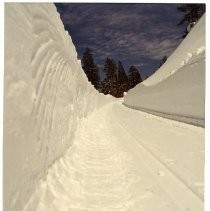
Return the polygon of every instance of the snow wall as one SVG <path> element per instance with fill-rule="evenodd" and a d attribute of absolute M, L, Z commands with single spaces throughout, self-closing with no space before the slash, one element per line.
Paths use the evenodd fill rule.
<path fill-rule="evenodd" d="M 144 111 L 165 117 L 201 126 L 205 126 L 205 14 L 178 47 L 156 73 L 128 92 L 124 99 L 124 105 L 136 109 Z"/>
<path fill-rule="evenodd" d="M 99 94 L 87 80 L 86 76 L 83 71 L 74 46 L 69 35 L 65 30 L 55 6 L 52 4 L 36 3 L 5 3 L 5 64 L 4 87 L 4 198 L 4 211 L 22 211 L 25 203 L 29 198 L 39 179 L 44 177 L 49 167 L 55 160 L 59 158 L 72 143 L 75 131 L 78 125 L 81 121 L 88 113 L 114 99 L 110 96 L 106 96 Z"/>

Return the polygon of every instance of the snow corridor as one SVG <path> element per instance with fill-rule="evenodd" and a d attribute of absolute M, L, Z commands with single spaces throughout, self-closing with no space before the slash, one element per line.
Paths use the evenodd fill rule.
<path fill-rule="evenodd" d="M 123 105 L 123 101 L 99 94 L 89 83 L 78 60 L 75 48 L 68 33 L 66 33 L 54 4 L 29 4 L 5 3 L 5 70 L 4 107 L 4 211 L 202 211 L 204 198 L 204 128 L 160 117 L 141 111 L 131 109 Z M 129 107 L 156 109 L 162 107 L 161 99 L 165 99 L 177 90 L 169 84 L 177 84 L 177 80 L 188 74 L 196 76 L 196 67 L 204 67 L 204 50 L 202 46 L 187 60 L 199 58 L 189 74 L 190 65 L 182 67 L 179 74 L 167 72 L 167 62 L 157 75 L 144 84 L 132 90 L 125 98 L 125 102 Z M 151 104 L 149 100 L 142 101 L 135 98 L 149 99 L 154 85 L 159 81 L 174 74 L 176 76 L 166 82 L 169 91 L 155 96 L 160 98 L 160 104 Z M 180 114 L 186 111 L 203 120 L 203 111 L 196 113 L 193 105 L 196 104 L 196 109 L 203 108 L 200 102 L 203 98 L 202 94 L 200 98 L 192 99 L 189 104 L 183 110 L 178 107 Z M 203 93 L 203 72 L 198 86 L 189 87 L 194 83 L 194 78 L 189 79 L 188 88 L 182 82 L 179 91 L 186 90 L 186 97 L 190 92 Z M 185 43 L 190 43 L 194 36 L 191 35 Z M 158 85 L 156 90 L 163 90 L 164 85 Z M 197 32 L 203 27 L 201 23 L 197 28 Z M 179 102 L 189 102 L 183 97 Z M 197 34 L 195 26 L 191 34 Z M 175 62 L 173 56 L 169 61 Z M 137 94 L 144 90 L 143 95 Z M 175 64 L 174 69 L 180 69 Z M 173 100 L 179 97 L 175 94 Z"/>

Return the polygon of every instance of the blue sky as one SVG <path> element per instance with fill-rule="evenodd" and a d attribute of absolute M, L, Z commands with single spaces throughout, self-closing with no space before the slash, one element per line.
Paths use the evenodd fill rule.
<path fill-rule="evenodd" d="M 116 62 L 121 61 L 127 72 L 130 65 L 135 65 L 139 70 L 143 78 L 149 75 L 158 68 L 160 61 L 164 55 L 169 56 L 176 48 L 182 40 L 182 35 L 184 30 L 184 26 L 176 26 L 182 18 L 183 14 L 177 11 L 177 4 L 147 4 L 137 3 L 133 4 L 123 3 L 124 4 L 116 3 L 57 3 L 56 5 L 66 30 L 70 33 L 74 44 L 77 50 L 78 56 L 81 59 L 86 47 L 92 48 L 95 61 L 100 70 L 100 74 L 102 78 L 104 77 L 103 70 L 104 64 L 106 57 L 113 58 Z"/>

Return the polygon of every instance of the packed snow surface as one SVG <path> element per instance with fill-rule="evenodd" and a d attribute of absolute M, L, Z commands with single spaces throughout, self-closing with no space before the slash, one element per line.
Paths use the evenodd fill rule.
<path fill-rule="evenodd" d="M 197 125 L 204 126 L 205 122 L 205 45 L 205 15 L 204 15 L 174 52 L 155 74 L 154 74 L 146 80 L 128 92 L 125 97 L 124 104 L 132 108 L 153 113 L 174 119 Z"/>
<path fill-rule="evenodd" d="M 87 80 L 82 69 L 70 37 L 65 31 L 54 4 L 29 4 L 5 3 L 5 74 L 4 103 L 4 211 L 129 211 L 176 211 L 180 210 L 203 211 L 203 203 L 204 132 L 203 128 L 155 116 L 150 114 L 125 107 L 120 100 L 115 100 L 111 97 L 99 94 Z M 179 68 L 171 77 L 167 77 L 167 69 L 157 76 L 162 81 L 157 83 L 155 76 L 144 83 L 151 91 L 145 91 L 146 95 L 154 93 L 153 86 L 160 90 L 165 86 L 170 91 L 175 83 L 180 84 L 185 88 L 183 80 L 190 80 L 186 83 L 189 90 L 201 90 L 204 74 L 200 72 L 203 77 L 198 78 L 195 85 L 190 73 L 197 74 L 196 67 L 204 67 L 204 53 L 203 49 L 195 47 L 197 54 L 192 56 L 191 61 L 195 61 L 194 65 L 189 62 Z M 128 93 L 124 103 L 131 107 L 138 106 L 139 99 L 132 101 L 137 95 L 138 86 Z M 198 34 L 204 22 L 204 17 L 190 33 Z M 191 111 L 197 109 L 200 105 L 191 104 Z M 198 118 L 203 115 L 200 110 L 195 112 Z M 180 88 L 182 95 L 188 96 L 186 91 Z M 163 112 L 168 112 L 166 104 Z M 176 61 L 170 60 L 176 67 Z M 148 102 L 146 109 L 151 109 Z M 183 53 L 179 60 L 185 58 Z"/>
<path fill-rule="evenodd" d="M 24 210 L 25 211 L 33 210 L 40 211 L 52 210 L 55 211 L 77 211 L 81 210 L 100 211 L 111 211 L 115 210 L 124 211 L 132 210 L 133 211 L 176 211 L 180 210 L 203 211 L 203 169 L 204 165 L 203 136 L 203 128 L 193 126 L 165 119 L 127 108 L 120 103 L 111 103 L 90 115 L 81 125 L 76 134 L 73 146 L 69 148 L 65 155 L 56 162 L 49 170 L 47 175 L 40 183 Z"/>

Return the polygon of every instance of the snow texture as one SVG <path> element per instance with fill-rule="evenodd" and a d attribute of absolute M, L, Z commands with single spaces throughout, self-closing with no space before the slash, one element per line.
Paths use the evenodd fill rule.
<path fill-rule="evenodd" d="M 105 97 L 98 93 L 88 81 L 81 67 L 80 61 L 78 60 L 75 48 L 68 33 L 64 31 L 63 25 L 54 5 L 52 4 L 23 4 L 5 3 L 5 66 L 4 107 L 4 202 L 4 211 L 18 210 L 22 211 L 23 207 L 36 185 L 37 181 L 45 175 L 49 166 L 52 165 L 55 160 L 60 157 L 71 144 L 78 124 L 88 113 L 112 100 L 111 96 Z"/>
<path fill-rule="evenodd" d="M 169 118 L 174 119 L 204 127 L 205 123 L 205 46 L 205 14 L 193 28 L 188 35 L 163 65 L 150 77 L 127 93 L 125 97 L 124 104 L 129 107 L 144 111 Z"/>
<path fill-rule="evenodd" d="M 70 37 L 65 31 L 54 4 L 29 4 L 5 3 L 5 77 L 4 100 L 4 211 L 155 211 L 202 211 L 204 183 L 203 173 L 204 165 L 204 128 L 199 127 L 163 118 L 125 107 L 122 103 L 122 99 L 116 101 L 113 97 L 100 95 L 87 80 L 82 69 Z M 179 109 L 180 103 L 183 109 L 177 114 L 193 117 L 190 113 L 194 112 L 193 118 L 202 118 L 203 99 L 204 55 L 203 29 L 205 16 L 199 23 L 194 27 L 186 39 L 174 53 L 177 57 L 172 55 L 164 66 L 152 77 L 126 94 L 124 103 L 132 107 L 143 107 L 148 110 L 152 109 L 164 112 L 172 111 L 174 115 Z M 185 97 L 192 98 L 191 105 L 183 106 L 183 102 L 187 102 Z M 180 101 L 174 107 L 170 105 L 174 98 Z M 179 64 L 191 55 L 186 64 Z M 190 54 L 186 55 L 184 51 L 188 46 Z M 199 93 L 202 99 L 194 98 Z M 193 39 L 196 34 L 198 41 Z M 151 98 L 155 93 L 158 97 Z M 172 70 L 176 71 L 170 76 Z M 189 94 L 193 91 L 194 95 Z"/>
<path fill-rule="evenodd" d="M 76 134 L 73 146 L 50 168 L 45 178 L 41 180 L 34 193 L 24 208 L 24 211 L 32 211 L 30 210 L 43 211 L 49 210 L 58 211 L 101 211 L 142 211 L 180 211 L 184 210 L 199 211 L 203 211 L 203 181 L 204 153 L 203 149 L 204 143 L 204 129 L 190 125 L 165 119 L 124 107 L 121 102 L 110 103 L 88 116 L 81 125 Z"/>

